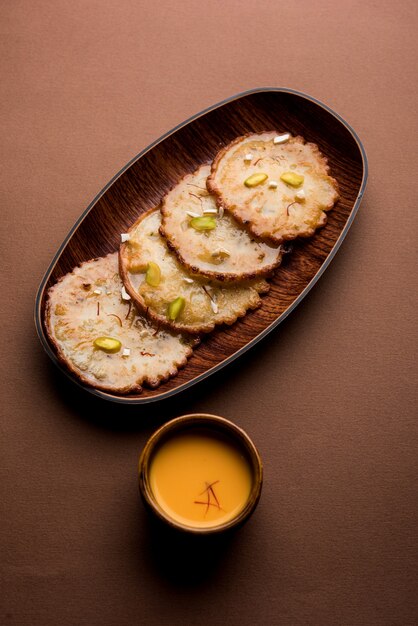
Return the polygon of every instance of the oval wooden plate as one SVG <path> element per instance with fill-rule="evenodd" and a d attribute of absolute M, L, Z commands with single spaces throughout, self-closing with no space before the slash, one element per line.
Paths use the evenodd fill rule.
<path fill-rule="evenodd" d="M 109 182 L 88 207 L 68 234 L 43 278 L 36 297 L 35 322 L 41 343 L 55 364 L 76 382 L 80 384 L 59 362 L 46 334 L 44 323 L 46 292 L 60 277 L 82 262 L 118 250 L 121 233 L 126 231 L 140 213 L 158 205 L 163 195 L 185 174 L 193 171 L 201 164 L 211 161 L 220 148 L 239 135 L 271 129 L 291 132 L 317 144 L 329 161 L 331 173 L 339 182 L 341 198 L 334 209 L 328 213 L 328 223 L 310 239 L 297 244 L 293 252 L 276 272 L 272 280 L 270 293 L 264 297 L 262 307 L 248 314 L 231 327 L 219 328 L 204 338 L 185 368 L 174 378 L 155 389 L 144 389 L 140 395 L 119 396 L 82 385 L 88 391 L 105 399 L 123 403 L 140 404 L 167 398 L 198 382 L 228 364 L 268 334 L 297 306 L 323 273 L 341 244 L 354 218 L 365 189 L 367 177 L 367 161 L 364 149 L 355 132 L 341 117 L 326 106 L 313 98 L 289 89 L 273 88 L 260 88 L 236 95 L 203 111 L 168 132 L 137 155 Z M 108 224 L 104 234 L 102 224 Z"/>

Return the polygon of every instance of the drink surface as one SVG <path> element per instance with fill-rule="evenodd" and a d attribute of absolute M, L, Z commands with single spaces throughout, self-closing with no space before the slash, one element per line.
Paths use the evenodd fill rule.
<path fill-rule="evenodd" d="M 234 442 L 200 431 L 178 433 L 162 444 L 155 454 L 151 464 L 150 473 L 151 488 L 159 505 L 173 520 L 189 526 L 198 527 L 212 527 L 226 522 L 237 516 L 244 507 L 249 497 L 252 485 L 252 477 L 251 468 L 245 455 Z"/>

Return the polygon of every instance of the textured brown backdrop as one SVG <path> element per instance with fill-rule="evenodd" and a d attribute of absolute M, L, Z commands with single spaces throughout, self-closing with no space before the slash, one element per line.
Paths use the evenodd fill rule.
<path fill-rule="evenodd" d="M 206 1 L 5 0 L 1 5 L 2 238 L 1 483 L 1 624 L 21 626 L 123 625 L 279 625 L 408 626 L 416 623 L 417 434 L 415 340 L 417 184 L 416 11 L 414 1 L 303 1 L 294 2 L 242 0 Z M 190 115 L 239 91 L 265 85 L 290 87 L 311 94 L 339 112 L 358 131 L 368 153 L 370 169 L 368 190 L 352 229 L 333 263 L 313 291 L 279 329 L 221 374 L 164 404 L 135 408 L 107 404 L 79 391 L 52 368 L 35 335 L 32 314 L 36 287 L 62 239 L 95 194 L 139 150 Z M 156 533 L 137 498 L 136 459 L 148 435 L 168 417 L 199 410 L 225 415 L 249 431 L 265 461 L 265 488 L 258 510 L 248 525 L 231 539 L 198 546 Z"/>

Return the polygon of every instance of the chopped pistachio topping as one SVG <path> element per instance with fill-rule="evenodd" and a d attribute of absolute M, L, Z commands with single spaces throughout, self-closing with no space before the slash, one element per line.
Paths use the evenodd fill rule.
<path fill-rule="evenodd" d="M 267 174 L 263 173 L 257 173 L 250 176 L 244 181 L 244 185 L 251 188 L 261 184 L 267 180 L 268 176 Z"/>
<path fill-rule="evenodd" d="M 147 268 L 145 279 L 148 285 L 155 287 L 158 286 L 161 280 L 161 272 L 160 267 L 156 263 L 152 261 L 148 263 Z"/>
<path fill-rule="evenodd" d="M 204 216 L 200 217 L 196 217 L 191 220 L 190 225 L 196 230 L 201 231 L 205 231 L 212 230 L 216 228 L 216 221 L 214 217 L 208 216 Z"/>
<path fill-rule="evenodd" d="M 284 133 L 284 134 L 276 136 L 273 141 L 274 144 L 279 144 L 286 143 L 290 138 L 290 134 L 288 133 Z"/>
<path fill-rule="evenodd" d="M 183 310 L 185 305 L 185 299 L 182 297 L 178 297 L 170 303 L 168 307 L 167 313 L 168 319 L 173 321 L 177 319 Z"/>
<path fill-rule="evenodd" d="M 116 353 L 120 350 L 122 345 L 120 341 L 116 339 L 109 337 L 98 337 L 93 343 L 94 347 L 103 351 L 107 353 Z"/>
<path fill-rule="evenodd" d="M 287 184 L 294 187 L 299 187 L 304 181 L 304 176 L 298 174 L 294 172 L 284 172 L 280 177 L 281 180 Z"/>

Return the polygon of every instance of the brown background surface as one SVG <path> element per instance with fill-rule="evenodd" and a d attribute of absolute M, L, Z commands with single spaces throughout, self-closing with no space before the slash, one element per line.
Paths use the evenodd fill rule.
<path fill-rule="evenodd" d="M 415 340 L 417 184 L 416 10 L 412 1 L 283 2 L 227 1 L 39 1 L 7 0 L 1 3 L 2 238 L 1 493 L 1 624 L 26 625 L 285 625 L 416 625 L 417 459 Z M 36 338 L 32 317 L 35 291 L 56 249 L 89 201 L 128 160 L 155 138 L 200 110 L 245 89 L 268 85 L 294 88 L 322 100 L 349 121 L 365 143 L 370 169 L 368 188 L 355 223 L 331 267 L 298 309 L 266 340 L 221 373 L 171 401 L 139 408 L 108 404 L 79 391 L 52 366 Z M 265 485 L 259 508 L 247 526 L 229 540 L 196 545 L 159 534 L 148 521 L 137 495 L 136 462 L 147 436 L 167 418 L 196 410 L 226 415 L 247 430 L 258 446 L 265 463 Z"/>

